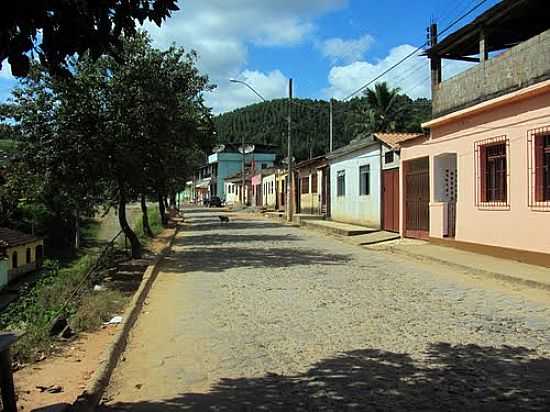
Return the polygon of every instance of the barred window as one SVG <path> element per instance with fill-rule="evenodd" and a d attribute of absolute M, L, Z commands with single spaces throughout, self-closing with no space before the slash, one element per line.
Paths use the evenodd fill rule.
<path fill-rule="evenodd" d="M 341 197 L 345 196 L 346 191 L 345 184 L 345 172 L 346 171 L 342 170 L 337 172 L 337 197 Z"/>
<path fill-rule="evenodd" d="M 507 170 L 506 147 L 506 143 L 500 143 L 482 147 L 482 169 L 482 178 L 485 183 L 484 188 L 482 191 L 482 201 L 489 202 L 507 202 Z"/>
<path fill-rule="evenodd" d="M 360 195 L 369 195 L 370 193 L 370 165 L 364 165 L 359 167 L 359 185 L 360 183 L 359 191 Z"/>
<path fill-rule="evenodd" d="M 550 201 L 550 135 L 540 135 L 535 137 L 535 200 L 538 202 L 543 202 Z"/>

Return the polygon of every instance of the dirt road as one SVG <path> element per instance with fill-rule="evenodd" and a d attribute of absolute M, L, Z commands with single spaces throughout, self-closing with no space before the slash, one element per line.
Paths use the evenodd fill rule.
<path fill-rule="evenodd" d="M 187 220 L 193 227 L 178 233 L 173 254 L 166 260 L 111 383 L 102 411 L 239 411 L 464 410 L 546 410 L 550 402 L 550 294 L 463 275 L 441 265 L 410 261 L 380 252 L 369 251 L 327 237 L 264 221 L 234 220 L 224 226 L 211 214 L 192 214 Z"/>

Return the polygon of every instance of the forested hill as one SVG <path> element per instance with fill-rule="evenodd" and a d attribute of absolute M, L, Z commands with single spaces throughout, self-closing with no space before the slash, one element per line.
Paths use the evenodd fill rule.
<path fill-rule="evenodd" d="M 214 120 L 217 130 L 218 143 L 241 142 L 242 135 L 247 143 L 275 144 L 280 148 L 280 154 L 285 155 L 287 148 L 287 99 L 280 99 L 256 104 L 217 116 Z M 329 103 L 325 101 L 302 99 L 295 99 L 293 107 L 293 138 L 295 158 L 301 160 L 325 153 L 329 150 Z M 348 143 L 354 138 L 361 134 L 375 131 L 369 120 L 369 107 L 366 98 L 362 97 L 345 102 L 334 101 L 334 149 L 340 147 Z M 420 124 L 431 117 L 431 101 L 424 99 L 413 100 L 404 95 L 399 95 L 396 104 L 397 109 L 393 111 L 395 131 L 412 132 L 421 131 Z"/>

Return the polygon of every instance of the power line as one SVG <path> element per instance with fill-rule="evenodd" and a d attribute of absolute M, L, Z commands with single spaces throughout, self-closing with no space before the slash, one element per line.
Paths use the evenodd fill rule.
<path fill-rule="evenodd" d="M 429 44 L 427 40 L 425 43 L 420 46 L 393 65 L 371 80 L 366 83 L 362 86 L 349 95 L 342 100 L 347 100 L 350 98 L 363 91 L 367 88 L 372 84 L 387 74 L 406 61 L 420 51 Z M 490 0 L 483 0 L 472 8 L 470 10 L 453 21 L 444 29 L 438 34 L 442 35 L 451 29 L 455 25 L 470 15 L 484 4 Z"/>

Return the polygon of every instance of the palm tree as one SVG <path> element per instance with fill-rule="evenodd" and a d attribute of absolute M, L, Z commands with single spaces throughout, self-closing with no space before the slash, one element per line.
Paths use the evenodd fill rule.
<path fill-rule="evenodd" d="M 367 89 L 364 93 L 364 99 L 367 103 L 362 105 L 356 114 L 355 135 L 361 137 L 374 132 L 391 132 L 396 130 L 402 117 L 402 113 L 405 108 L 402 104 L 400 90 L 399 88 L 391 88 L 386 82 L 376 83 L 374 89 Z"/>
<path fill-rule="evenodd" d="M 368 89 L 364 92 L 369 106 L 369 120 L 374 129 L 373 131 L 386 132 L 395 131 L 400 114 L 404 107 L 399 107 L 397 103 L 400 92 L 400 88 L 390 88 L 386 82 L 376 83 L 374 90 Z"/>

